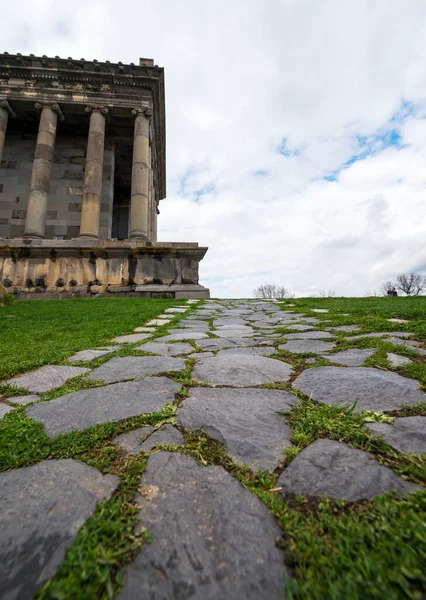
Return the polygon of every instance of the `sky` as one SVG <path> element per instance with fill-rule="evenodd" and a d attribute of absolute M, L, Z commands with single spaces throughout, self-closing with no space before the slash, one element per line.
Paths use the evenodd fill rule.
<path fill-rule="evenodd" d="M 212 297 L 251 297 L 254 288 L 267 282 L 282 285 L 297 296 L 314 296 L 322 293 L 349 296 L 379 295 L 383 283 L 406 271 L 426 273 L 426 4 L 424 0 L 289 0 L 147 0 L 112 2 L 105 0 L 22 0 L 12 3 L 1 0 L 3 52 L 104 60 L 138 63 L 139 57 L 149 57 L 166 70 L 167 196 L 160 204 L 159 241 L 195 241 L 210 248 L 200 266 L 200 283 L 210 288 Z"/>

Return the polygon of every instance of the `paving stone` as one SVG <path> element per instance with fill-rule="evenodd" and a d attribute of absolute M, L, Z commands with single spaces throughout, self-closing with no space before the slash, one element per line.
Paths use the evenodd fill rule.
<path fill-rule="evenodd" d="M 142 442 L 154 431 L 154 427 L 149 426 L 145 426 L 132 431 L 126 432 L 116 437 L 112 440 L 114 444 L 116 444 L 125 452 L 132 455 L 136 454 L 142 451 Z"/>
<path fill-rule="evenodd" d="M 179 321 L 179 327 L 188 328 L 195 330 L 204 331 L 209 331 L 210 327 L 208 322 L 204 321 L 194 321 L 186 319 L 184 320 Z"/>
<path fill-rule="evenodd" d="M 240 327 L 246 327 L 247 325 L 246 321 L 241 318 L 222 317 L 214 320 L 213 325 L 215 328 L 220 327 L 224 327 L 232 329 L 236 329 Z"/>
<path fill-rule="evenodd" d="M 141 333 L 153 333 L 157 330 L 156 329 L 155 327 L 147 327 L 143 326 L 141 327 L 137 327 L 133 330 L 136 332 Z"/>
<path fill-rule="evenodd" d="M 34 420 L 43 423 L 46 434 L 52 438 L 60 434 L 83 430 L 102 423 L 119 422 L 131 417 L 157 412 L 167 404 L 173 402 L 175 393 L 181 389 L 179 384 L 164 377 L 147 377 L 141 381 L 124 382 L 113 385 L 82 390 L 65 395 L 46 402 L 42 402 L 25 409 L 25 413 Z"/>
<path fill-rule="evenodd" d="M 402 340 L 398 338 L 394 337 L 393 337 L 383 340 L 397 346 L 405 346 L 414 350 L 419 354 L 424 355 L 426 354 L 426 350 L 425 350 L 417 345 L 418 344 L 409 340 Z"/>
<path fill-rule="evenodd" d="M 130 334 L 117 337 L 112 340 L 113 341 L 119 343 L 134 343 L 151 337 L 151 334 L 145 333 L 133 333 L 135 334 Z"/>
<path fill-rule="evenodd" d="M 387 359 L 391 366 L 395 368 L 403 366 L 412 363 L 412 361 L 410 358 L 392 353 L 387 353 Z"/>
<path fill-rule="evenodd" d="M 159 356 L 129 356 L 125 357 L 117 357 L 105 363 L 93 371 L 87 378 L 91 380 L 98 380 L 109 383 L 126 380 L 127 379 L 134 378 L 138 380 L 143 379 L 146 375 L 150 375 L 172 371 L 179 371 L 185 368 L 185 361 L 181 358 L 175 358 Z"/>
<path fill-rule="evenodd" d="M 166 424 L 157 430 L 144 441 L 142 445 L 142 450 L 145 452 L 149 452 L 157 445 L 169 445 L 167 444 L 177 445 L 182 444 L 184 440 L 183 435 L 174 427 L 170 424 Z"/>
<path fill-rule="evenodd" d="M 236 389 L 228 388 L 212 389 L 199 387 L 191 389 L 189 398 L 185 399 L 177 410 L 176 419 L 179 425 L 192 430 L 202 430 L 211 437 L 226 445 L 228 454 L 236 463 L 256 469 L 266 469 L 273 470 L 284 461 L 286 448 L 291 446 L 291 429 L 285 422 L 285 418 L 277 412 L 287 412 L 296 399 L 286 391 L 266 389 Z"/>
<path fill-rule="evenodd" d="M 405 319 L 395 318 L 391 318 L 387 319 L 389 322 L 400 323 L 400 324 L 405 323 L 409 323 L 410 321 Z"/>
<path fill-rule="evenodd" d="M 169 319 L 161 319 L 157 318 L 151 320 L 146 323 L 147 326 L 161 326 L 169 323 L 172 321 Z"/>
<path fill-rule="evenodd" d="M 278 346 L 278 349 L 287 351 L 293 353 L 311 353 L 320 354 L 332 350 L 335 346 L 335 342 L 328 342 L 320 340 L 292 340 L 284 344 Z"/>
<path fill-rule="evenodd" d="M 349 350 L 329 355 L 322 357 L 334 363 L 342 364 L 348 366 L 352 366 L 354 367 L 363 365 L 364 362 L 373 355 L 377 351 L 374 349 L 349 349 Z"/>
<path fill-rule="evenodd" d="M 318 325 L 316 324 L 322 323 L 322 321 L 315 317 L 303 317 L 303 315 L 300 315 L 304 318 L 297 319 L 301 322 L 305 323 L 309 323 L 313 325 Z"/>
<path fill-rule="evenodd" d="M 202 358 L 212 357 L 214 356 L 213 352 L 195 352 L 191 354 L 186 357 L 189 358 L 196 360 L 200 360 Z"/>
<path fill-rule="evenodd" d="M 119 479 L 111 475 L 103 475 L 94 468 L 76 460 L 66 459 L 44 461 L 33 466 L 0 473 L 0 587 L 2 600 L 29 600 L 33 598 L 38 587 L 53 576 L 62 563 L 66 550 L 70 547 L 83 523 L 94 511 L 97 503 L 104 499 L 109 498 L 119 483 Z"/>
<path fill-rule="evenodd" d="M 340 325 L 342 326 L 329 327 L 327 328 L 333 331 L 348 332 L 357 331 L 361 329 L 362 328 L 358 325 Z"/>
<path fill-rule="evenodd" d="M 206 333 L 202 332 L 187 330 L 182 330 L 182 333 L 176 333 L 158 338 L 161 342 L 176 341 L 191 339 L 192 340 L 197 340 L 206 339 L 209 337 Z"/>
<path fill-rule="evenodd" d="M 117 348 L 106 350 L 86 350 L 80 351 L 75 354 L 67 359 L 70 362 L 75 362 L 79 361 L 84 362 L 89 362 L 99 357 L 108 355 L 119 349 Z"/>
<path fill-rule="evenodd" d="M 223 338 L 210 338 L 202 340 L 196 342 L 197 346 L 205 350 L 212 351 L 232 347 L 237 347 L 254 346 L 257 342 L 252 338 L 241 338 L 237 339 Z"/>
<path fill-rule="evenodd" d="M 308 325 L 301 324 L 297 324 L 290 324 L 286 325 L 288 328 L 293 329 L 299 331 L 308 331 L 312 329 L 312 327 Z"/>
<path fill-rule="evenodd" d="M 132 564 L 124 568 L 124 586 L 118 596 L 119 600 L 163 600 L 167 598 L 186 599 L 216 599 L 275 600 L 284 598 L 284 555 L 275 545 L 275 541 L 282 533 L 273 517 L 263 503 L 234 479 L 221 466 L 201 466 L 191 457 L 185 454 L 161 452 L 151 456 L 140 486 L 142 493 L 136 496 L 137 504 L 141 506 L 140 519 L 152 537 L 152 542 L 144 545 Z"/>
<path fill-rule="evenodd" d="M 324 366 L 305 370 L 293 381 L 293 387 L 316 400 L 332 405 L 352 404 L 357 401 L 355 411 L 360 412 L 364 410 L 385 411 L 398 409 L 403 405 L 415 405 L 426 400 L 426 396 L 419 388 L 417 381 L 403 377 L 393 372 L 364 367 L 339 367 Z"/>
<path fill-rule="evenodd" d="M 215 335 L 222 338 L 232 338 L 251 337 L 254 333 L 254 331 L 251 327 L 246 329 L 217 329 L 212 332 Z"/>
<path fill-rule="evenodd" d="M 0 403 L 0 419 L 2 419 L 5 415 L 14 410 L 14 408 L 13 407 L 8 405 L 1 402 Z"/>
<path fill-rule="evenodd" d="M 240 354 L 254 356 L 263 356 L 276 353 L 275 347 L 262 346 L 264 347 L 253 347 L 233 348 L 222 350 L 218 352 L 217 356 L 225 356 L 231 354 Z"/>
<path fill-rule="evenodd" d="M 187 311 L 188 309 L 188 307 L 171 307 L 173 308 L 168 308 L 163 312 L 168 313 L 183 313 Z"/>
<path fill-rule="evenodd" d="M 372 434 L 383 438 L 386 443 L 399 452 L 405 453 L 422 454 L 426 453 L 426 417 L 418 416 L 398 418 L 391 424 L 379 423 L 366 423 L 365 426 Z"/>
<path fill-rule="evenodd" d="M 412 337 L 413 334 L 408 332 L 373 332 L 371 333 L 364 333 L 358 334 L 350 337 L 351 340 L 354 340 L 362 338 L 372 338 L 389 337 L 391 336 L 401 338 L 407 338 Z M 387 341 L 389 340 L 384 340 Z"/>
<path fill-rule="evenodd" d="M 327 309 L 311 309 L 312 312 L 321 313 L 327 313 L 330 311 Z"/>
<path fill-rule="evenodd" d="M 136 348 L 136 350 L 158 354 L 164 356 L 170 356 L 185 355 L 194 352 L 194 347 L 187 343 L 181 342 L 166 344 L 168 343 L 154 342 L 148 342 Z"/>
<path fill-rule="evenodd" d="M 314 330 L 314 331 L 289 334 L 284 334 L 285 338 L 290 340 L 299 339 L 305 340 L 318 339 L 322 339 L 333 338 L 334 336 L 328 332 L 324 331 L 318 331 Z"/>
<path fill-rule="evenodd" d="M 201 300 L 195 299 L 188 299 L 187 302 L 187 304 L 195 304 L 199 302 Z"/>
<path fill-rule="evenodd" d="M 212 385 L 225 385 L 239 387 L 245 387 L 272 382 L 287 381 L 291 374 L 292 370 L 291 365 L 284 362 L 269 358 L 236 354 L 228 354 L 225 356 L 217 356 L 213 358 L 208 358 L 198 361 L 193 370 L 193 378 L 199 382 L 206 382 Z"/>
<path fill-rule="evenodd" d="M 400 478 L 390 469 L 379 464 L 373 456 L 363 451 L 352 448 L 344 443 L 326 439 L 318 439 L 297 455 L 280 476 L 277 482 L 277 486 L 283 486 L 283 493 L 292 493 L 315 497 L 342 498 L 349 501 L 371 499 L 394 489 L 401 493 L 408 493 L 421 487 L 417 485 Z"/>
<path fill-rule="evenodd" d="M 81 367 L 48 365 L 9 380 L 7 384 L 27 389 L 28 391 L 38 393 L 43 393 L 55 388 L 62 386 L 67 380 L 84 374 L 90 371 L 90 369 Z"/>
<path fill-rule="evenodd" d="M 34 395 L 16 396 L 8 398 L 8 401 L 19 405 L 26 405 L 33 402 L 37 401 L 41 398 L 37 395 L 32 394 Z"/>

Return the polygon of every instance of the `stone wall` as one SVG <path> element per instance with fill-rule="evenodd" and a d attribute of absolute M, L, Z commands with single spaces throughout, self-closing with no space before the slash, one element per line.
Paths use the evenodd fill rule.
<path fill-rule="evenodd" d="M 58 237 L 69 239 L 77 237 L 79 234 L 87 136 L 75 137 L 58 137 L 55 146 L 46 227 L 46 239 Z M 24 232 L 26 214 L 36 138 L 36 134 L 21 136 L 21 134 L 8 133 L 0 167 L 0 237 L 16 238 L 22 236 Z M 106 239 L 111 237 L 113 193 L 114 185 L 114 142 L 107 138 L 105 144 L 100 226 L 100 237 Z"/>

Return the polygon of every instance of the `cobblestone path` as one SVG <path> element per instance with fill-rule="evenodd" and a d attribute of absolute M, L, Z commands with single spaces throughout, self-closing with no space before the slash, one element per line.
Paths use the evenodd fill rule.
<path fill-rule="evenodd" d="M 134 501 L 140 509 L 138 519 L 151 538 L 124 568 L 124 584 L 117 596 L 122 599 L 276 599 L 285 597 L 286 558 L 282 543 L 282 529 L 265 504 L 222 465 L 205 465 L 185 449 L 187 432 L 203 432 L 211 439 L 224 444 L 227 456 L 236 465 L 257 472 L 265 470 L 276 476 L 276 495 L 361 501 L 394 490 L 404 495 L 420 487 L 378 461 L 375 455 L 335 439 L 317 438 L 289 461 L 285 454 L 293 445 L 292 428 L 285 418 L 300 396 L 329 406 L 351 404 L 355 413 L 393 411 L 404 405 L 414 406 L 426 400 L 416 381 L 392 371 L 363 366 L 375 350 L 354 348 L 339 352 L 340 336 L 362 337 L 358 326 L 326 327 L 326 321 L 265 300 L 190 302 L 140 326 L 135 333 L 114 339 L 109 346 L 80 352 L 69 359 L 69 365 L 51 365 L 12 379 L 9 383 L 28 389 L 28 394 L 0 403 L 0 418 L 24 404 L 26 416 L 41 424 L 49 440 L 104 424 L 119 423 L 135 417 L 157 413 L 169 405 L 175 406 L 174 416 L 165 424 L 130 428 L 111 441 L 120 449 L 120 456 L 149 456 Z M 42 461 L 0 474 L 0 597 L 5 600 L 33 598 L 37 589 L 57 572 L 83 523 L 94 513 L 96 505 L 115 494 L 120 478 L 72 458 Z M 387 423 L 374 421 L 365 424 L 365 431 L 379 437 L 399 453 L 426 453 L 426 417 L 408 416 Z M 37 395 L 60 386 L 68 379 L 82 375 L 101 387 L 88 387 L 44 402 Z M 397 345 L 405 342 L 420 355 L 425 352 L 418 342 L 406 338 L 405 332 L 379 332 Z M 155 329 L 166 324 L 178 314 L 183 318 L 160 338 Z M 126 357 L 114 355 L 119 348 L 133 348 Z M 105 361 L 92 370 L 91 360 Z"/>

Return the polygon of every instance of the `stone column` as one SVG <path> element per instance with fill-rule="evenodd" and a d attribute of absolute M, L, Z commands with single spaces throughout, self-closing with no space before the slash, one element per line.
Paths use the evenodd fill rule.
<path fill-rule="evenodd" d="M 1 163 L 5 139 L 8 120 L 9 116 L 12 118 L 16 118 L 16 115 L 10 106 L 7 100 L 0 100 L 0 161 Z"/>
<path fill-rule="evenodd" d="M 85 169 L 80 230 L 80 238 L 99 239 L 99 227 L 103 169 L 105 130 L 105 116 L 108 112 L 108 108 L 96 105 L 86 106 L 86 112 L 90 113 L 90 120 Z"/>
<path fill-rule="evenodd" d="M 58 104 L 45 104 L 35 103 L 36 108 L 41 111 L 38 135 L 36 145 L 30 187 L 24 236 L 28 237 L 45 238 L 46 217 L 52 165 L 58 117 L 63 121 L 63 116 Z"/>
<path fill-rule="evenodd" d="M 150 167 L 149 160 L 149 140 L 151 109 L 138 108 L 131 112 L 135 116 L 133 158 L 132 165 L 131 201 L 130 212 L 130 233 L 129 237 L 144 240 L 150 240 L 149 180 Z"/>

